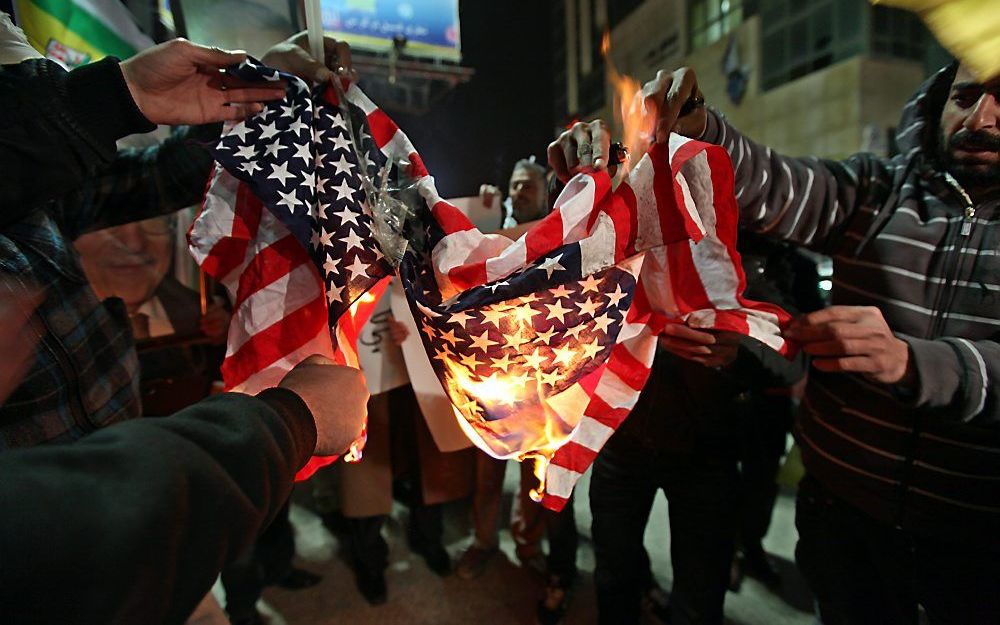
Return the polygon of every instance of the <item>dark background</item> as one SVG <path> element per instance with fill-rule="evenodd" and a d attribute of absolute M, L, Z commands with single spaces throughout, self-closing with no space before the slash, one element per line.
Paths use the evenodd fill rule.
<path fill-rule="evenodd" d="M 442 197 L 458 197 L 477 194 L 481 183 L 496 184 L 505 190 L 514 162 L 533 154 L 544 164 L 547 145 L 553 138 L 551 61 L 549 12 L 545 3 L 520 0 L 497 2 L 478 0 L 461 0 L 460 5 L 463 65 L 473 68 L 476 73 L 468 83 L 460 85 L 433 106 L 431 111 L 420 116 L 389 112 L 411 139 L 437 183 Z"/>

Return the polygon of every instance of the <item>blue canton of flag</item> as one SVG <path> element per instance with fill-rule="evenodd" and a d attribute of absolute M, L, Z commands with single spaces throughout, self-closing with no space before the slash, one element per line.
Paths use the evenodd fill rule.
<path fill-rule="evenodd" d="M 331 326 L 354 301 L 392 271 L 372 237 L 372 220 L 367 211 L 368 198 L 362 183 L 358 154 L 354 149 L 379 151 L 364 131 L 363 116 L 354 123 L 347 117 L 332 86 L 327 83 L 311 89 L 300 79 L 263 66 L 249 59 L 232 72 L 244 81 L 287 81 L 288 87 L 284 101 L 269 103 L 262 112 L 230 128 L 215 148 L 214 155 L 220 164 L 249 187 L 253 193 L 289 230 L 310 253 L 325 283 Z M 363 130 L 355 138 L 351 134 L 351 127 Z"/>

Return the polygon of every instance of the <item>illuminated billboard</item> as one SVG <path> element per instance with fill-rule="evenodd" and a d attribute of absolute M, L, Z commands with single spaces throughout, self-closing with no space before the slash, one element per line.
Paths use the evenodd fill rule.
<path fill-rule="evenodd" d="M 391 48 L 394 37 L 401 36 L 406 38 L 405 54 L 459 61 L 461 57 L 458 0 L 322 0 L 322 20 L 325 31 L 337 38 L 346 41 L 354 48 L 381 51 Z"/>

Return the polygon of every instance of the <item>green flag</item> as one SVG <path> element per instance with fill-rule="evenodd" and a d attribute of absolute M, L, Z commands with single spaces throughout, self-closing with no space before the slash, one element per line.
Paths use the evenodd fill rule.
<path fill-rule="evenodd" d="M 47 57 L 71 68 L 109 56 L 114 56 L 124 59 L 153 45 L 152 40 L 140 31 L 128 9 L 118 0 L 13 0 L 17 19 L 32 46 Z"/>

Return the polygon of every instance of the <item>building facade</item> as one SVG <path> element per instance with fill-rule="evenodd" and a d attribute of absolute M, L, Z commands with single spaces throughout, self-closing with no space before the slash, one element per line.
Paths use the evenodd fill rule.
<path fill-rule="evenodd" d="M 695 68 L 707 102 L 725 114 L 743 133 L 786 154 L 841 158 L 861 150 L 885 154 L 893 151 L 892 137 L 903 105 L 927 74 L 949 60 L 916 17 L 898 10 L 870 6 L 866 0 L 558 0 L 553 3 L 553 24 L 564 24 L 564 31 L 556 36 L 553 50 L 556 86 L 555 120 L 603 118 L 611 120 L 612 93 L 607 81 L 609 59 L 618 72 L 646 82 L 660 69 L 671 70 L 685 65 Z M 602 56 L 600 41 L 604 30 L 611 32 L 608 61 Z"/>

